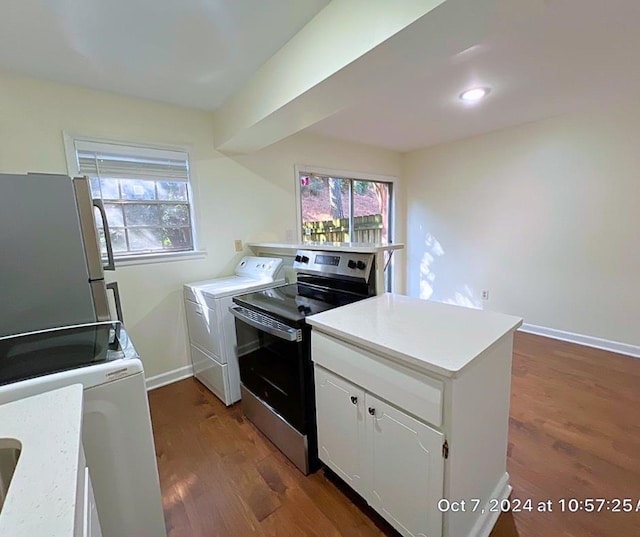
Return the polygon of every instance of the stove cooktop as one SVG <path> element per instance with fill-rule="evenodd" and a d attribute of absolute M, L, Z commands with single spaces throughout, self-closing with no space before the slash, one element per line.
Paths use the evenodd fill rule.
<path fill-rule="evenodd" d="M 300 294 L 298 284 L 290 284 L 254 292 L 234 297 L 233 301 L 243 306 L 278 316 L 285 320 L 297 323 L 302 323 L 306 316 L 315 314 L 335 307 L 337 306 L 325 301 L 316 299 Z"/>

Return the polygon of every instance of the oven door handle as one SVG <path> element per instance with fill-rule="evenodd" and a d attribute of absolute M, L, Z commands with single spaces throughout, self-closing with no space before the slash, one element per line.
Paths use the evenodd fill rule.
<path fill-rule="evenodd" d="M 255 319 L 243 313 L 247 309 L 240 306 L 232 306 L 228 308 L 232 315 L 239 320 L 253 327 L 279 338 L 292 342 L 297 341 L 301 341 L 301 330 L 289 327 L 264 315 L 254 313 L 260 320 Z"/>

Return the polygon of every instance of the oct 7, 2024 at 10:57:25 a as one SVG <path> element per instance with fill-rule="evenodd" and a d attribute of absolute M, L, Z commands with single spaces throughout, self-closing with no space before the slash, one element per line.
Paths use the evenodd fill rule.
<path fill-rule="evenodd" d="M 635 512 L 640 513 L 640 499 L 622 498 L 586 498 L 582 499 L 574 498 L 566 498 L 541 500 L 523 499 L 516 498 L 492 499 L 488 502 L 488 506 L 481 506 L 482 501 L 478 498 L 464 499 L 454 501 L 443 498 L 438 503 L 438 509 L 442 512 L 474 512 L 481 511 L 481 513 L 490 512 L 552 512 L 556 511 L 573 513 L 574 512 L 613 512 L 626 513 Z"/>

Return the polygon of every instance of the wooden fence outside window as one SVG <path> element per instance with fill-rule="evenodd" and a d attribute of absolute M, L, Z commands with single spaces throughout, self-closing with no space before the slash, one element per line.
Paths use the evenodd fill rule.
<path fill-rule="evenodd" d="M 302 223 L 304 241 L 323 242 L 347 242 L 370 243 L 382 243 L 383 219 L 382 214 L 373 214 L 375 215 L 359 216 L 353 218 L 353 234 L 349 233 L 349 219 L 347 218 L 319 221 L 312 221 Z"/>

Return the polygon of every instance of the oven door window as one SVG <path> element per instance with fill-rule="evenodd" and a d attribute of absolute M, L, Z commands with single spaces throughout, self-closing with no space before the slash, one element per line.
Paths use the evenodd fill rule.
<path fill-rule="evenodd" d="M 305 386 L 308 382 L 309 372 L 305 357 L 305 342 L 291 342 L 269 334 L 236 319 L 237 348 L 241 380 L 246 388 L 272 408 L 298 431 L 305 435 L 306 415 L 305 417 Z"/>

